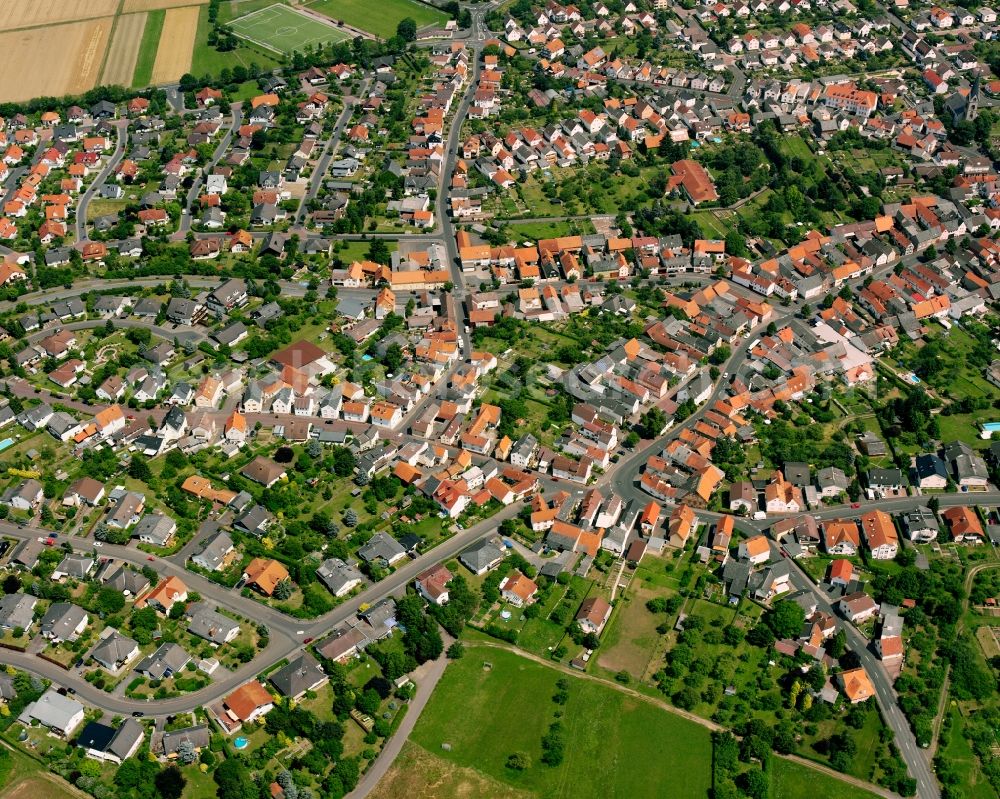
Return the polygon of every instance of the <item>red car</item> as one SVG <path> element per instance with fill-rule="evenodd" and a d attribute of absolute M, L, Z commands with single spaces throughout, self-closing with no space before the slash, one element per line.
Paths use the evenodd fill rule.
<path fill-rule="evenodd" d="M 149 556 L 148 555 L 147 560 L 151 562 L 155 561 L 155 559 L 153 556 Z"/>
<path fill-rule="evenodd" d="M 861 504 L 856 502 L 851 504 L 851 508 L 854 509 L 859 509 Z"/>
<path fill-rule="evenodd" d="M 313 637 L 308 637 L 303 640 L 303 644 L 307 645 L 307 644 L 311 643 L 314 639 Z"/>

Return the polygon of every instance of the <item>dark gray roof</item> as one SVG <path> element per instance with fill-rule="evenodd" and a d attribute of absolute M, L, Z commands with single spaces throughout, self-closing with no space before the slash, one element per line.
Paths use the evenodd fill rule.
<path fill-rule="evenodd" d="M 136 671 L 145 674 L 154 679 L 161 679 L 168 672 L 175 673 L 181 670 L 191 660 L 188 654 L 180 645 L 173 643 L 164 643 L 154 652 L 142 660 L 136 667 Z"/>
<path fill-rule="evenodd" d="M 180 746 L 186 742 L 198 749 L 208 747 L 210 740 L 210 733 L 207 726 L 202 725 L 163 733 L 162 746 L 163 754 L 167 756 L 177 753 Z"/>
<path fill-rule="evenodd" d="M 282 695 L 288 697 L 297 697 L 328 678 L 319 663 L 310 653 L 304 652 L 269 677 L 269 680 Z"/>
<path fill-rule="evenodd" d="M 112 668 L 128 659 L 137 646 L 137 642 L 114 629 L 111 634 L 104 638 L 94 649 L 91 654 L 92 658 L 102 664 L 111 664 Z"/>

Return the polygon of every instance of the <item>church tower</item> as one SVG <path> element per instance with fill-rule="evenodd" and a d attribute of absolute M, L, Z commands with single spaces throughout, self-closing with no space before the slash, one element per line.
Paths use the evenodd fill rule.
<path fill-rule="evenodd" d="M 980 79 L 978 75 L 975 79 L 967 99 L 963 115 L 964 120 L 971 122 L 977 118 L 978 114 L 978 108 L 980 96 Z"/>

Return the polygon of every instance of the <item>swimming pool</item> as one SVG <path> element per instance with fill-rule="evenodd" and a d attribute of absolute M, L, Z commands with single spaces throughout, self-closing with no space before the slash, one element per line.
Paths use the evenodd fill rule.
<path fill-rule="evenodd" d="M 249 742 L 247 738 L 241 736 L 234 739 L 234 746 L 237 750 L 241 750 L 247 747 Z"/>
<path fill-rule="evenodd" d="M 980 424 L 985 432 L 994 433 L 1000 432 L 1000 422 L 988 422 Z"/>
<path fill-rule="evenodd" d="M 9 447 L 14 444 L 14 439 L 9 437 L 0 441 L 0 452 L 1 452 Z"/>

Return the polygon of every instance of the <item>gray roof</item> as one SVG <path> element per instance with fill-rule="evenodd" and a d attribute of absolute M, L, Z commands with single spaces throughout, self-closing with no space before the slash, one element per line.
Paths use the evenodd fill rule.
<path fill-rule="evenodd" d="M 274 517 L 262 506 L 256 504 L 245 511 L 234 520 L 233 526 L 259 536 Z"/>
<path fill-rule="evenodd" d="M 147 514 L 140 519 L 132 533 L 133 537 L 147 538 L 154 543 L 164 547 L 176 529 L 176 524 L 173 519 L 161 514 Z"/>
<path fill-rule="evenodd" d="M 109 752 L 122 760 L 131 755 L 145 736 L 145 731 L 142 725 L 134 719 L 128 718 L 118 729 L 107 750 Z"/>
<path fill-rule="evenodd" d="M 61 731 L 68 731 L 73 717 L 80 713 L 84 710 L 84 706 L 74 699 L 61 695 L 55 689 L 50 688 L 36 701 L 28 705 L 20 716 L 21 719 L 27 720 L 34 719 L 46 726 Z"/>
<path fill-rule="evenodd" d="M 459 561 L 473 572 L 477 574 L 504 556 L 501 549 L 489 541 L 483 541 L 467 549 L 460 554 Z"/>
<path fill-rule="evenodd" d="M 282 695 L 288 697 L 296 697 L 327 679 L 327 676 L 317 660 L 307 652 L 303 653 L 270 676 L 269 680 Z"/>
<path fill-rule="evenodd" d="M 379 560 L 390 562 L 405 554 L 405 549 L 392 536 L 380 530 L 363 546 L 358 551 L 358 557 L 367 562 Z"/>
<path fill-rule="evenodd" d="M 41 629 L 44 635 L 67 640 L 81 622 L 88 617 L 86 611 L 79 607 L 70 603 L 61 602 L 52 604 L 41 620 Z"/>
<path fill-rule="evenodd" d="M 229 534 L 223 531 L 219 531 L 206 541 L 201 551 L 192 557 L 192 561 L 197 565 L 214 572 L 218 569 L 226 556 L 233 548 L 233 542 Z"/>
<path fill-rule="evenodd" d="M 105 579 L 105 585 L 123 592 L 128 592 L 131 596 L 136 596 L 149 587 L 150 581 L 141 573 L 125 565 L 121 565 Z"/>
<path fill-rule="evenodd" d="M 173 731 L 164 732 L 162 739 L 162 749 L 165 756 L 175 754 L 183 743 L 188 742 L 198 749 L 208 747 L 210 740 L 210 732 L 207 726 L 202 725 Z"/>
<path fill-rule="evenodd" d="M 350 585 L 356 581 L 361 581 L 363 576 L 354 565 L 348 563 L 338 558 L 332 558 L 323 562 L 317 570 L 316 575 L 333 594 L 338 595 L 347 590 Z"/>
<path fill-rule="evenodd" d="M 180 645 L 173 643 L 164 643 L 154 652 L 142 660 L 136 667 L 136 671 L 145 674 L 154 679 L 161 679 L 168 672 L 175 673 L 181 670 L 191 660 L 188 654 Z"/>
<path fill-rule="evenodd" d="M 27 629 L 31 626 L 33 619 L 33 610 L 37 601 L 35 597 L 20 593 L 5 595 L 0 601 L 0 628 L 12 629 L 21 628 Z"/>
<path fill-rule="evenodd" d="M 886 469 L 880 468 L 873 468 L 868 470 L 866 478 L 868 486 L 894 486 L 903 484 L 903 477 L 901 471 L 895 468 Z"/>
<path fill-rule="evenodd" d="M 831 486 L 837 487 L 846 490 L 849 484 L 846 474 L 842 470 L 837 467 L 827 467 L 819 470 L 817 474 L 817 484 L 821 489 Z"/>
<path fill-rule="evenodd" d="M 131 656 L 137 645 L 135 640 L 123 635 L 116 630 L 112 630 L 111 634 L 104 638 L 92 651 L 91 657 L 99 663 L 113 669 L 125 661 Z"/>
<path fill-rule="evenodd" d="M 33 568 L 45 546 L 36 539 L 32 538 L 21 542 L 14 549 L 11 555 L 10 562 L 25 566 L 27 568 Z"/>
<path fill-rule="evenodd" d="M 190 620 L 188 631 L 214 643 L 224 643 L 228 634 L 235 628 L 239 628 L 238 623 L 213 609 L 203 602 L 199 602 L 189 607 L 188 612 Z"/>
<path fill-rule="evenodd" d="M 357 615 L 366 622 L 380 634 L 387 634 L 395 624 L 395 613 L 396 607 L 394 601 L 390 596 L 376 603 L 366 610 Z"/>

